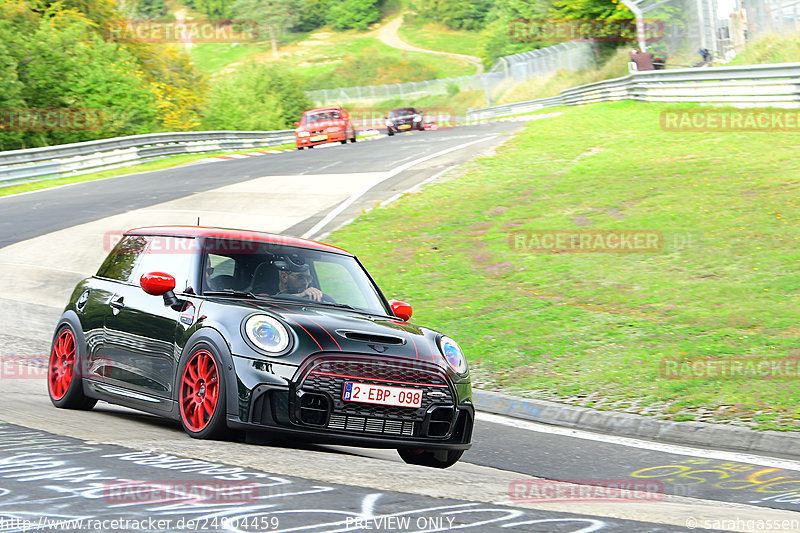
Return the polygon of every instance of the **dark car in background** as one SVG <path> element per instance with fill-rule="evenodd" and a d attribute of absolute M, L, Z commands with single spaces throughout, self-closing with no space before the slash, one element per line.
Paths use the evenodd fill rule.
<path fill-rule="evenodd" d="M 304 441 L 397 449 L 405 462 L 443 468 L 453 465 L 471 445 L 474 411 L 468 365 L 456 341 L 431 329 L 409 323 L 411 305 L 386 298 L 355 256 L 337 247 L 298 238 L 256 232 L 196 227 L 167 226 L 128 230 L 94 275 L 78 283 L 57 326 L 48 366 L 48 390 L 52 403 L 59 408 L 91 409 L 98 399 L 178 420 L 191 437 L 223 439 L 240 432 L 264 432 Z"/>
<path fill-rule="evenodd" d="M 395 109 L 390 112 L 386 118 L 387 134 L 391 136 L 399 132 L 415 130 L 424 131 L 424 123 L 423 112 L 412 107 Z"/>
<path fill-rule="evenodd" d="M 346 144 L 348 140 L 352 143 L 356 143 L 356 130 L 346 109 L 336 106 L 308 110 L 304 112 L 299 122 L 295 122 L 295 139 L 297 149 L 312 148 L 316 145 L 335 142 Z"/>

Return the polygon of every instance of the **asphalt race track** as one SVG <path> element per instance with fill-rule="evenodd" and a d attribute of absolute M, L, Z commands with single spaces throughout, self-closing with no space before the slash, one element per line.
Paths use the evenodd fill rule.
<path fill-rule="evenodd" d="M 800 461 L 646 442 L 550 427 L 479 412 L 472 447 L 454 467 L 443 471 L 404 464 L 394 451 L 325 446 L 302 446 L 289 442 L 252 443 L 200 441 L 189 438 L 177 423 L 104 403 L 87 412 L 57 410 L 49 403 L 44 376 L 52 330 L 75 282 L 92 274 L 124 228 L 161 224 L 196 224 L 264 230 L 323 239 L 328 232 L 368 209 L 430 179 L 435 178 L 478 155 L 487 154 L 513 134 L 519 124 L 501 123 L 406 134 L 351 144 L 231 160 L 218 160 L 0 198 L 0 420 L 0 531 L 65 530 L 114 531 L 414 531 L 655 532 L 701 530 L 756 531 L 800 531 Z"/>

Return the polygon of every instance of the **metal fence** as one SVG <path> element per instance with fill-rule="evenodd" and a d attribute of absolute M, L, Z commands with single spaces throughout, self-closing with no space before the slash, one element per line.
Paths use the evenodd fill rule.
<path fill-rule="evenodd" d="M 800 108 L 800 62 L 778 64 L 665 70 L 637 72 L 624 77 L 587 84 L 562 91 L 559 96 L 473 110 L 467 113 L 467 121 L 479 121 L 504 116 L 530 112 L 539 109 L 564 105 L 576 105 L 606 101 L 633 100 L 664 102 L 687 102 L 746 107 L 765 107 Z"/>
<path fill-rule="evenodd" d="M 694 63 L 699 61 L 698 50 L 702 48 L 709 50 L 717 61 L 727 62 L 735 57 L 753 40 L 766 34 L 786 34 L 800 31 L 800 0 L 623 0 L 624 4 L 640 12 L 646 22 L 662 29 L 663 33 L 647 43 L 647 49 L 675 64 L 682 62 Z"/>
<path fill-rule="evenodd" d="M 576 70 L 595 67 L 594 58 L 591 42 L 574 41 L 546 48 L 505 57 L 498 60 L 488 72 L 476 75 L 405 83 L 308 91 L 307 95 L 321 106 L 332 103 L 374 102 L 396 98 L 406 98 L 459 91 L 474 90 L 486 91 L 487 96 L 498 88 L 512 82 L 523 81 L 530 78 L 553 73 L 560 69 Z"/>
<path fill-rule="evenodd" d="M 263 132 L 225 131 L 162 133 L 131 136 L 37 148 L 0 152 L 0 183 L 16 180 L 55 178 L 135 165 L 148 160 L 170 155 L 243 149 L 278 145 L 294 141 L 293 130 Z"/>
<path fill-rule="evenodd" d="M 783 34 L 800 32 L 800 0 L 739 0 L 746 15 L 745 24 L 748 37 L 755 38 L 765 34 Z"/>

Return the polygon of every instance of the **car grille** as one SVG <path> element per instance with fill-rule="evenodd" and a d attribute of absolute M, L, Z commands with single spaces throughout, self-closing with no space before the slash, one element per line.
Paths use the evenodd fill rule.
<path fill-rule="evenodd" d="M 420 368 L 420 363 L 414 364 L 383 360 L 328 360 L 315 361 L 307 371 L 298 388 L 301 395 L 324 396 L 329 404 L 330 416 L 325 420 L 313 418 L 327 429 L 351 432 L 411 436 L 420 436 L 423 423 L 431 408 L 438 405 L 447 408 L 454 406 L 453 394 L 444 373 L 433 368 Z M 348 380 L 371 384 L 423 390 L 422 405 L 418 408 L 389 406 L 347 401 L 342 400 L 344 385 Z M 300 422 L 312 420 L 301 409 L 306 400 L 301 400 Z"/>
<path fill-rule="evenodd" d="M 405 421 L 377 418 L 370 418 L 358 416 L 336 415 L 332 415 L 326 428 L 330 429 L 374 433 L 381 433 L 410 436 L 414 436 L 415 423 L 410 421 Z"/>

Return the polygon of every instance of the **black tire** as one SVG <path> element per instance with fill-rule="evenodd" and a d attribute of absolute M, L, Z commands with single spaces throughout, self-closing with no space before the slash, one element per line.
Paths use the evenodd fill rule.
<path fill-rule="evenodd" d="M 395 133 L 390 130 L 387 130 L 387 135 L 389 136 L 393 136 L 394 134 Z"/>
<path fill-rule="evenodd" d="M 299 146 L 298 145 L 297 150 L 302 150 L 305 148 L 301 146 Z"/>
<path fill-rule="evenodd" d="M 82 363 L 85 359 L 85 353 L 83 347 L 78 345 L 78 337 L 70 324 L 64 324 L 57 329 L 53 341 L 48 366 L 47 382 L 49 395 L 52 403 L 56 408 L 87 410 L 92 409 L 97 402 L 96 399 L 87 397 L 84 393 L 82 379 Z"/>
<path fill-rule="evenodd" d="M 408 448 L 401 448 L 397 450 L 401 458 L 408 464 L 410 464 L 444 469 L 453 465 L 460 459 L 464 452 L 463 450 L 431 450 Z"/>
<path fill-rule="evenodd" d="M 215 349 L 209 343 L 201 342 L 192 347 L 181 365 L 178 381 L 178 409 L 181 422 L 187 434 L 196 439 L 223 439 L 229 436 L 227 425 L 225 368 Z M 206 411 L 211 408 L 210 416 Z"/>
<path fill-rule="evenodd" d="M 351 143 L 356 143 L 356 138 L 355 133 L 352 138 L 350 140 Z"/>
<path fill-rule="evenodd" d="M 343 144 L 347 144 L 347 140 L 346 138 L 340 141 L 342 145 Z"/>

